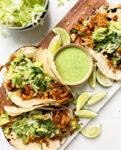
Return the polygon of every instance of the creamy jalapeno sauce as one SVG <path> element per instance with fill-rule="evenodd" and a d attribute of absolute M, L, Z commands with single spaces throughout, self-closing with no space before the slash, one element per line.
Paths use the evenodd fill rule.
<path fill-rule="evenodd" d="M 83 80 L 88 73 L 90 68 L 90 58 L 84 51 L 79 48 L 73 47 L 68 47 L 70 48 L 66 48 L 60 52 L 58 54 L 55 59 L 55 63 L 57 68 L 57 70 L 59 74 L 62 78 L 63 80 L 71 83 L 81 81 L 79 80 Z"/>

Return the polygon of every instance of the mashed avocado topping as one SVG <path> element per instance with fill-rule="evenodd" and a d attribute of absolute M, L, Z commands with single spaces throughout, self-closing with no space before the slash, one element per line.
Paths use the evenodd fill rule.
<path fill-rule="evenodd" d="M 2 114 L 0 117 L 0 126 L 4 125 L 5 124 L 9 123 L 10 119 L 9 121 L 9 116 L 6 114 Z"/>
<path fill-rule="evenodd" d="M 14 123 L 13 122 L 12 126 L 4 129 L 5 134 L 7 135 L 7 131 L 10 131 L 14 132 L 18 138 L 21 138 L 24 143 L 27 144 L 30 140 L 31 139 L 45 137 L 51 138 L 56 135 L 55 134 L 59 133 L 59 130 L 56 128 L 51 119 L 53 117 L 49 114 L 47 114 L 43 115 L 41 111 L 34 111 L 27 114 L 24 114 L 18 117 Z M 9 135 L 10 132 L 8 132 Z"/>
<path fill-rule="evenodd" d="M 16 86 L 22 90 L 26 85 L 31 85 L 34 90 L 34 95 L 36 95 L 37 94 L 39 90 L 43 91 L 47 90 L 47 84 L 48 82 L 52 82 L 55 80 L 53 80 L 45 74 L 42 67 L 38 67 L 37 63 L 34 63 L 24 55 L 19 57 L 18 57 L 11 63 L 10 68 L 11 78 L 12 84 L 16 85 Z"/>

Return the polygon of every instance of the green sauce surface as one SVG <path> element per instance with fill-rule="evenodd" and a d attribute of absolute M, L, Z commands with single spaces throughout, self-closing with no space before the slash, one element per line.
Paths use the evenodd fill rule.
<path fill-rule="evenodd" d="M 90 60 L 89 56 L 85 53 L 79 48 L 73 47 L 69 47 L 71 48 L 66 48 L 60 52 L 58 54 L 55 59 L 55 63 L 57 68 L 57 70 L 59 74 L 62 78 L 64 81 L 69 82 L 71 83 L 76 82 L 83 80 L 88 73 L 90 68 Z"/>

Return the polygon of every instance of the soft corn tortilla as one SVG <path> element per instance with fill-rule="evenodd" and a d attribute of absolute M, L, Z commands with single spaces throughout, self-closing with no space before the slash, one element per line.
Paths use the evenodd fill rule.
<path fill-rule="evenodd" d="M 13 133 L 12 133 L 6 138 L 8 139 L 10 144 L 18 150 L 35 150 L 33 149 L 38 150 L 55 150 L 59 149 L 62 143 L 63 142 L 58 141 L 60 140 L 53 140 L 55 141 L 51 140 L 48 141 L 49 143 L 48 147 L 45 143 L 39 144 L 34 142 L 32 143 L 26 144 L 28 145 L 23 144 L 22 140 L 16 137 L 17 136 Z"/>
<path fill-rule="evenodd" d="M 15 93 L 17 92 L 10 92 L 6 90 L 7 92 L 7 94 L 11 101 L 16 105 L 23 108 L 30 108 L 34 106 L 41 105 L 45 104 L 45 105 L 49 103 L 53 105 L 57 105 L 56 100 L 50 99 L 41 99 L 37 98 L 39 99 L 35 98 L 28 100 L 24 100 Z"/>
<path fill-rule="evenodd" d="M 52 54 L 48 51 L 50 50 L 34 47 L 35 46 L 31 46 L 27 47 L 23 47 L 16 51 L 16 52 L 12 54 L 11 58 L 14 57 L 12 58 L 20 56 L 24 54 L 25 56 L 29 58 L 33 58 L 37 61 L 43 62 L 42 63 L 43 67 L 46 74 L 53 78 L 53 79 L 58 80 L 55 75 L 51 69 L 50 64 L 49 65 L 48 60 L 52 60 L 53 58 Z M 24 108 L 32 108 L 34 106 L 48 104 L 54 105 L 58 105 L 56 100 L 50 99 L 41 99 L 41 98 L 39 99 L 35 98 L 28 100 L 24 100 L 19 96 L 18 96 L 16 92 L 12 92 L 7 90 L 6 87 L 5 88 L 6 90 L 6 92 L 11 101 L 18 106 Z M 8 78 L 12 75 L 8 72 L 10 71 L 6 71 L 4 75 L 4 84 Z M 70 87 L 69 89 L 66 85 L 64 86 L 68 89 L 66 90 L 71 93 Z M 5 83 L 4 85 L 5 86 Z"/>
<path fill-rule="evenodd" d="M 93 49 L 89 48 L 89 52 L 97 62 L 97 65 L 102 73 L 109 78 L 115 80 L 121 80 L 121 70 L 118 69 L 114 71 L 113 67 L 111 68 L 108 66 L 107 59 L 100 53 L 95 52 Z M 108 15 L 109 13 L 109 17 L 111 17 L 115 15 L 119 16 L 118 17 L 118 20 L 116 20 L 121 22 L 121 4 L 117 5 L 118 4 L 112 4 L 110 5 L 109 6 L 110 9 L 114 8 L 118 8 L 116 12 L 114 13 L 109 12 Z"/>
<path fill-rule="evenodd" d="M 36 109 L 43 109 L 41 108 L 46 109 L 44 108 L 45 104 L 43 105 L 34 106 L 30 108 L 22 108 L 14 106 L 4 106 L 5 113 L 6 111 L 8 115 L 11 116 L 18 116 L 23 113 L 26 113 L 32 111 Z M 46 106 L 48 106 L 47 104 Z"/>
<path fill-rule="evenodd" d="M 121 80 L 121 70 L 117 70 L 114 72 L 112 68 L 108 68 L 110 67 L 108 66 L 106 58 L 100 53 L 95 52 L 93 49 L 89 49 L 89 52 L 97 62 L 97 65 L 101 72 L 106 76 L 111 79 L 116 80 Z"/>

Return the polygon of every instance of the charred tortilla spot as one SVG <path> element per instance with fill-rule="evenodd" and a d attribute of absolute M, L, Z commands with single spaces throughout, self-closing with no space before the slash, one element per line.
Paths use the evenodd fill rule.
<path fill-rule="evenodd" d="M 117 8 L 112 8 L 111 11 L 113 13 L 117 12 Z"/>
<path fill-rule="evenodd" d="M 107 20 L 110 21 L 113 19 L 109 17 L 108 18 L 107 16 Z"/>

